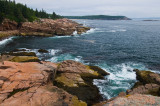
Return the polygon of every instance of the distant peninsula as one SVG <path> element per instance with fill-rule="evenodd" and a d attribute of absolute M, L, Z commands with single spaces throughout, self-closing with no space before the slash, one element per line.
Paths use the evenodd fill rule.
<path fill-rule="evenodd" d="M 131 19 L 125 16 L 116 16 L 102 15 L 90 15 L 86 16 L 62 16 L 69 19 L 84 19 L 97 20 L 131 20 Z"/>

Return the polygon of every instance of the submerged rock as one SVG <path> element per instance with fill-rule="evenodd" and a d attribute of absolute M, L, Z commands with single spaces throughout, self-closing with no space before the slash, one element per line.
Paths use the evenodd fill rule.
<path fill-rule="evenodd" d="M 17 56 L 32 56 L 36 57 L 36 54 L 33 52 L 27 52 L 23 51 L 19 51 L 17 52 L 12 52 L 6 53 L 2 53 L 2 55 L 6 55 Z"/>
<path fill-rule="evenodd" d="M 39 49 L 38 52 L 43 53 L 48 53 L 48 51 L 43 49 Z"/>

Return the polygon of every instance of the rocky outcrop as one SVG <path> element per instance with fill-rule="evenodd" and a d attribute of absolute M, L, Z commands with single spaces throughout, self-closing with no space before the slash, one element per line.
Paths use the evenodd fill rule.
<path fill-rule="evenodd" d="M 135 84 L 131 90 L 127 90 L 127 94 L 131 95 L 134 94 L 138 93 L 139 94 L 148 94 L 156 96 L 160 96 L 160 75 L 152 72 L 150 71 L 142 71 L 135 69 L 137 70 L 133 70 L 136 72 L 138 82 Z"/>
<path fill-rule="evenodd" d="M 49 81 L 49 77 L 50 73 L 54 73 L 56 66 L 54 63 L 52 67 L 48 67 L 47 65 L 40 64 L 35 62 L 33 63 L 18 63 L 14 62 L 4 61 L 4 62 L 0 64 L 0 79 L 1 83 L 0 94 L 0 102 L 2 102 L 4 101 L 13 95 L 17 92 L 23 91 L 35 86 L 36 87 L 41 86 L 45 84 Z"/>
<path fill-rule="evenodd" d="M 7 53 L 2 53 L 1 57 L 0 58 L 0 105 L 4 106 L 8 106 L 13 105 L 13 106 L 22 105 L 26 106 L 31 105 L 36 106 L 34 105 L 55 106 L 67 105 L 70 106 L 84 106 L 99 102 L 102 98 L 97 87 L 92 83 L 93 79 L 98 79 L 102 78 L 106 75 L 110 75 L 102 69 L 96 66 L 90 66 L 84 65 L 81 63 L 70 60 L 65 61 L 61 63 L 55 63 L 40 61 L 36 62 L 31 59 L 34 58 L 32 57 L 37 58 L 34 52 L 28 52 L 24 49 L 21 50 L 17 49 Z M 46 53 L 45 52 L 45 50 L 40 49 L 39 53 L 40 52 Z"/>
<path fill-rule="evenodd" d="M 153 96 L 149 95 L 135 94 L 133 95 L 128 95 L 124 97 L 125 96 L 121 97 L 118 97 L 115 99 L 106 103 L 105 102 L 98 104 L 94 105 L 97 106 L 159 106 L 160 104 L 160 97 Z"/>
<path fill-rule="evenodd" d="M 152 83 L 159 84 L 160 86 L 160 75 L 152 72 L 150 71 L 142 71 L 135 69 L 137 70 L 133 70 L 135 71 L 137 76 L 137 81 L 138 79 L 141 83 L 145 84 Z"/>
<path fill-rule="evenodd" d="M 6 61 L 19 62 L 39 62 L 40 61 L 34 52 L 26 52 L 22 50 L 21 52 L 19 49 L 19 51 L 4 53 L 2 53 L 0 57 L 0 62 Z"/>
<path fill-rule="evenodd" d="M 0 23 L 0 31 L 4 31 L 13 30 L 17 30 L 18 28 L 18 23 L 14 21 L 12 21 L 8 19 L 4 19 L 2 23 L 1 25 Z"/>
<path fill-rule="evenodd" d="M 55 20 L 49 19 L 40 19 L 39 21 L 31 22 L 27 22 L 23 23 L 20 29 L 20 31 L 21 35 L 26 36 L 33 35 L 37 36 L 35 35 L 41 36 L 39 35 L 44 36 L 49 36 L 60 35 L 58 36 L 65 35 L 73 35 L 74 31 L 77 31 L 79 35 L 80 33 L 81 35 L 84 31 L 85 32 L 91 28 L 80 26 L 81 25 L 73 21 L 66 19 L 59 19 Z"/>
<path fill-rule="evenodd" d="M 30 62 L 24 63 L 18 63 L 14 62 L 4 61 L 3 64 L 0 64 L 0 105 L 3 106 L 11 106 L 9 105 L 15 106 L 19 105 L 28 106 L 41 106 L 39 105 L 48 106 L 57 106 L 66 105 L 73 106 L 77 105 L 82 106 L 86 106 L 86 102 L 79 101 L 77 97 L 70 94 L 61 89 L 58 88 L 54 86 L 50 83 L 49 82 L 53 80 L 57 65 L 53 63 L 47 62 L 42 62 L 41 64 L 36 62 L 28 63 Z"/>
<path fill-rule="evenodd" d="M 101 69 L 97 67 L 94 69 L 100 69 L 98 70 L 94 70 L 90 68 L 90 66 L 83 65 L 82 63 L 77 62 L 70 60 L 66 61 L 65 61 L 59 64 L 57 70 L 57 77 L 55 78 L 54 85 L 56 85 L 58 87 L 62 88 L 68 92 L 73 95 L 76 95 L 79 99 L 84 101 L 89 105 L 90 105 L 99 101 L 102 97 L 99 93 L 99 91 L 97 87 L 92 83 L 93 79 L 98 79 L 103 78 L 103 75 L 107 75 L 110 74 Z M 102 72 L 103 74 L 100 73 Z"/>
<path fill-rule="evenodd" d="M 89 27 L 85 27 L 80 24 L 77 23 L 71 20 L 67 19 L 59 19 L 55 20 L 49 19 L 40 19 L 36 21 L 32 22 L 28 22 L 20 23 L 19 24 L 14 21 L 11 21 L 7 19 L 5 19 L 0 26 L 0 40 L 1 40 L 8 37 L 17 35 L 26 36 L 34 36 L 47 37 L 56 36 L 56 35 L 60 36 L 73 35 L 73 34 L 76 30 L 77 34 L 81 34 L 89 30 L 91 29 Z"/>
<path fill-rule="evenodd" d="M 94 105 L 97 106 L 104 106 L 102 105 L 109 106 L 127 106 L 134 105 L 138 106 L 151 105 L 159 106 L 160 104 L 160 75 L 156 73 L 149 71 L 141 71 L 137 69 L 135 69 L 136 74 L 138 82 L 130 89 L 125 92 L 121 92 L 117 97 L 112 98 L 109 100 L 96 104 Z"/>
<path fill-rule="evenodd" d="M 0 40 L 2 40 L 8 38 L 12 36 L 16 36 L 19 35 L 19 30 L 9 30 L 7 31 L 0 31 Z"/>

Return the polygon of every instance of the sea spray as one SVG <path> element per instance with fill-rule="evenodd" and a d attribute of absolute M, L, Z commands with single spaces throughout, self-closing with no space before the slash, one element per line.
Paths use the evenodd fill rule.
<path fill-rule="evenodd" d="M 0 42 L 0 46 L 4 46 L 10 42 L 15 38 L 17 37 L 11 37 L 6 39 L 5 39 L 1 41 Z"/>
<path fill-rule="evenodd" d="M 105 70 L 111 74 L 107 76 L 106 76 L 104 80 L 94 80 L 94 84 L 98 87 L 101 93 L 104 97 L 104 98 L 109 99 L 116 96 L 121 92 L 125 92 L 126 90 L 131 88 L 134 84 L 136 81 L 136 75 L 134 71 L 132 70 L 137 69 L 144 70 L 147 68 L 142 64 L 141 64 L 129 62 L 130 63 L 124 63 L 111 66 L 109 66 L 106 64 L 99 64 L 98 66 L 104 69 Z"/>

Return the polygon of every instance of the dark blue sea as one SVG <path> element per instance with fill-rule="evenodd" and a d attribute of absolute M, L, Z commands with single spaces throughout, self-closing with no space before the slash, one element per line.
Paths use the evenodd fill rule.
<path fill-rule="evenodd" d="M 17 48 L 22 49 L 20 48 L 25 48 L 29 51 L 34 51 L 37 55 L 37 56 L 43 60 L 54 62 L 60 62 L 66 60 L 73 60 L 81 62 L 87 65 L 94 65 L 98 66 L 102 68 L 112 75 L 106 76 L 105 80 L 94 80 L 94 84 L 98 86 L 101 93 L 104 97 L 108 99 L 117 95 L 121 92 L 131 88 L 136 81 L 136 76 L 132 69 L 149 70 L 159 73 L 160 71 L 160 21 L 143 21 L 139 20 L 123 21 L 117 21 L 95 20 L 76 20 L 76 21 L 92 28 L 88 32 L 81 35 L 77 35 L 75 31 L 75 36 L 71 36 L 45 37 L 12 37 L 6 40 L 0 41 L 0 52 L 11 51 Z M 50 52 L 46 54 L 37 53 L 38 49 L 45 49 Z"/>

